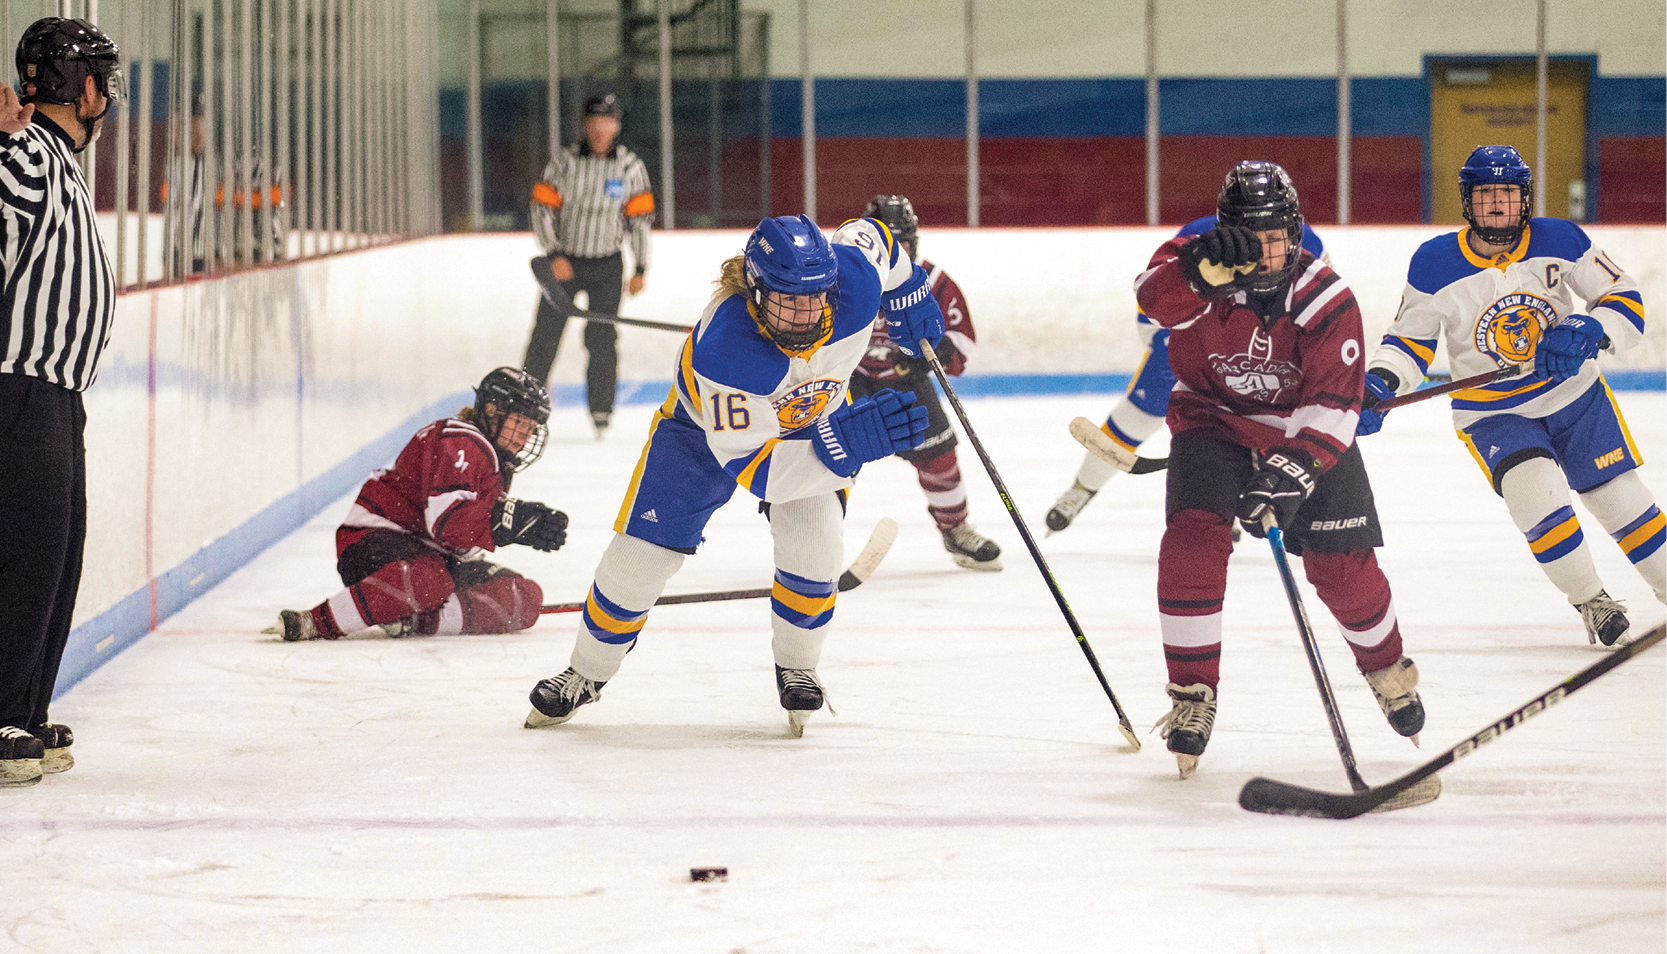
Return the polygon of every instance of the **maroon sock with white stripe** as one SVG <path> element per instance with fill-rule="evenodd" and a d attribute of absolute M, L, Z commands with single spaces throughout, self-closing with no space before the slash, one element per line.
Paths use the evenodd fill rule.
<path fill-rule="evenodd" d="M 1160 546 L 1157 592 L 1166 663 L 1170 682 L 1183 686 L 1202 684 L 1215 687 L 1219 680 L 1222 605 L 1226 586 L 1226 570 L 1232 547 L 1230 524 L 1223 518 L 1203 510 L 1183 510 L 1171 516 Z"/>
<path fill-rule="evenodd" d="M 1302 558 L 1306 575 L 1319 597 L 1336 619 L 1355 657 L 1358 668 L 1363 672 L 1373 672 L 1395 663 L 1402 655 L 1402 643 L 1388 582 L 1377 563 L 1374 549 L 1345 553 L 1319 553 L 1309 550 Z"/>
<path fill-rule="evenodd" d="M 915 462 L 919 481 L 928 501 L 928 509 L 941 532 L 965 523 L 968 514 L 967 497 L 954 448 L 950 448 L 927 460 Z"/>

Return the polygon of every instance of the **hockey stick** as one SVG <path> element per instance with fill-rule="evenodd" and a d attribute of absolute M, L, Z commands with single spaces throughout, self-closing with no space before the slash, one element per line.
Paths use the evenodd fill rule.
<path fill-rule="evenodd" d="M 1142 457 L 1116 443 L 1097 425 L 1085 418 L 1079 417 L 1070 421 L 1069 430 L 1074 438 L 1097 457 L 1124 472 L 1137 475 L 1165 470 L 1168 465 L 1168 458 Z M 1526 365 L 1513 365 L 1503 368 L 1387 399 L 1373 406 L 1375 410 L 1386 411 L 1464 389 L 1478 386 L 1513 377 L 1530 370 Z"/>
<path fill-rule="evenodd" d="M 838 591 L 843 592 L 856 588 L 869 578 L 886 555 L 898 532 L 897 523 L 888 517 L 880 520 L 859 555 L 842 574 L 837 585 Z M 771 596 L 772 588 L 751 589 L 681 594 L 660 597 L 654 605 L 663 605 L 764 598 Z M 541 607 L 540 615 L 583 611 L 586 601 L 568 603 L 548 604 Z"/>
<path fill-rule="evenodd" d="M 1384 400 L 1375 405 L 1371 409 L 1385 412 L 1392 409 L 1419 402 L 1455 391 L 1487 384 L 1524 374 L 1532 370 L 1531 365 L 1510 365 L 1505 367 L 1432 387 L 1424 388 Z"/>
<path fill-rule="evenodd" d="M 968 440 L 975 450 L 990 478 L 1101 686 L 1117 713 L 1120 731 L 1136 752 L 1142 747 L 1128 718 L 1108 682 L 1086 637 L 1017 508 L 1014 504 L 1005 485 L 972 426 L 950 383 L 936 352 L 927 340 L 921 339 L 918 344 L 957 416 Z"/>
<path fill-rule="evenodd" d="M 1297 624 L 1306 655 L 1347 777 L 1356 793 L 1367 791 L 1369 787 L 1360 774 L 1319 649 L 1318 644 L 1295 582 L 1283 543 L 1283 532 L 1271 511 L 1263 517 L 1262 525 L 1274 557 L 1288 601 Z M 1432 774 L 1427 781 L 1408 789 L 1391 800 L 1387 800 L 1371 809 L 1384 811 L 1410 807 L 1432 801 L 1440 795 L 1440 777 Z"/>
<path fill-rule="evenodd" d="M 1667 633 L 1667 626 L 1658 625 L 1643 636 L 1616 649 L 1594 664 L 1570 676 L 1418 768 L 1386 784 L 1350 794 L 1329 793 L 1261 777 L 1253 778 L 1240 790 L 1239 803 L 1243 809 L 1261 813 L 1339 819 L 1352 818 L 1369 811 L 1434 776 L 1435 773 L 1520 725 L 1637 655 L 1661 642 Z"/>
<path fill-rule="evenodd" d="M 544 298 L 562 318 L 574 318 L 684 333 L 694 331 L 693 326 L 582 311 L 578 310 L 571 297 L 550 272 L 550 256 L 538 256 L 531 259 L 529 265 Z"/>

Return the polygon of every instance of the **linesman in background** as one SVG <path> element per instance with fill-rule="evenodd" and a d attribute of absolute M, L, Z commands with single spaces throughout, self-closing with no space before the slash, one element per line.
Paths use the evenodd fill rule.
<path fill-rule="evenodd" d="M 75 156 L 97 136 L 105 114 L 123 95 L 117 45 L 87 21 L 51 17 L 36 21 L 24 33 L 15 53 L 22 98 L 9 86 L 0 87 L 0 343 L 0 561 L 0 777 L 0 785 L 29 785 L 72 766 L 70 728 L 48 722 L 48 709 L 69 632 L 80 579 L 86 527 L 85 414 L 81 394 L 95 379 L 98 360 L 109 338 L 115 294 L 112 267 L 95 224 L 93 201 Z"/>
<path fill-rule="evenodd" d="M 632 296 L 643 291 L 648 264 L 649 232 L 655 209 L 648 173 L 641 159 L 617 141 L 623 114 L 616 96 L 609 94 L 589 97 L 584 106 L 585 140 L 565 148 L 552 159 L 533 189 L 529 212 L 535 236 L 548 258 L 551 271 L 571 296 L 582 290 L 588 294 L 587 310 L 599 314 L 618 314 L 623 277 L 622 243 L 629 239 L 635 270 L 626 288 Z M 610 323 L 588 321 L 583 338 L 588 353 L 587 402 L 599 440 L 608 426 L 614 406 L 617 375 L 617 329 Z M 566 323 L 540 295 L 534 326 L 522 366 L 546 386 Z"/>

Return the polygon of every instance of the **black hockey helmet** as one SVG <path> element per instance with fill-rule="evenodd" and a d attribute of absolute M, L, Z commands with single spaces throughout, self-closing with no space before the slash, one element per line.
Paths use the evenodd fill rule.
<path fill-rule="evenodd" d="M 610 93 L 590 96 L 585 102 L 583 108 L 584 117 L 597 116 L 604 116 L 622 120 L 623 116 L 623 109 L 616 95 Z"/>
<path fill-rule="evenodd" d="M 1281 229 L 1287 233 L 1289 252 L 1283 268 L 1264 275 L 1259 275 L 1248 285 L 1253 292 L 1271 292 L 1283 286 L 1294 273 L 1302 252 L 1303 225 L 1298 194 L 1287 172 L 1277 163 L 1251 160 L 1239 163 L 1228 173 L 1218 196 L 1217 215 L 1219 224 L 1261 231 Z"/>
<path fill-rule="evenodd" d="M 487 374 L 475 389 L 476 398 L 473 410 L 474 422 L 497 450 L 501 469 L 517 472 L 529 466 L 540 457 L 546 443 L 550 404 L 548 394 L 534 376 L 524 370 L 511 367 L 500 367 Z M 536 426 L 534 432 L 520 449 L 512 452 L 499 446 L 498 441 L 503 425 L 511 414 L 520 414 L 532 420 Z M 487 414 L 487 405 L 492 405 L 494 413 Z"/>
<path fill-rule="evenodd" d="M 15 56 L 23 103 L 73 104 L 82 95 L 85 77 L 92 76 L 99 91 L 113 103 L 124 97 L 119 48 L 110 38 L 87 20 L 47 17 L 32 23 L 21 36 Z"/>
<path fill-rule="evenodd" d="M 905 196 L 880 194 L 873 197 L 867 204 L 862 216 L 876 219 L 885 224 L 895 238 L 907 248 L 911 259 L 917 258 L 919 221 L 909 199 Z"/>

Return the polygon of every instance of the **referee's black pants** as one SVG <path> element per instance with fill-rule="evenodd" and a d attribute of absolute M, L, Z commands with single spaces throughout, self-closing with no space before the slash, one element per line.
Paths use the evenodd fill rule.
<path fill-rule="evenodd" d="M 86 527 L 85 414 L 81 394 L 30 376 L 0 373 L 0 724 L 30 729 L 48 721 L 48 709 L 68 637 L 81 576 Z"/>
<path fill-rule="evenodd" d="M 617 330 L 613 324 L 604 322 L 585 322 L 584 343 L 588 353 L 587 402 L 593 417 L 610 415 L 614 406 L 617 378 Z M 589 296 L 588 311 L 600 314 L 617 314 L 622 292 L 623 259 L 620 253 L 600 258 L 567 257 L 573 269 L 573 278 L 561 284 L 571 297 L 583 289 Z M 540 295 L 533 329 L 522 367 L 547 385 L 567 320 L 555 312 L 544 297 Z"/>

